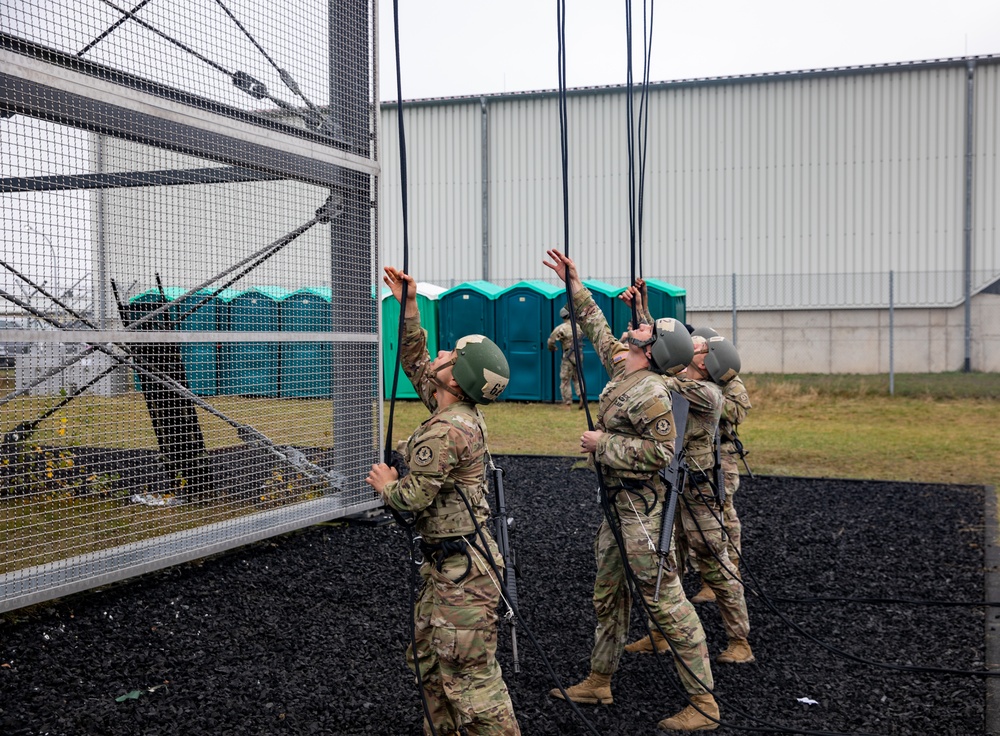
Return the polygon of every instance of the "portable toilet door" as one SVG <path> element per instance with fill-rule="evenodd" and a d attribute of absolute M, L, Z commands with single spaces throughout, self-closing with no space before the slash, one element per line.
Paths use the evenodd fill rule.
<path fill-rule="evenodd" d="M 276 341 L 229 342 L 224 363 L 225 367 L 224 393 L 247 396 L 278 397 L 280 390 L 280 343 Z M 287 294 L 287 290 L 271 287 L 254 287 L 228 295 L 227 325 L 229 332 L 278 332 L 280 328 L 280 302 Z"/>
<path fill-rule="evenodd" d="M 564 289 L 542 281 L 522 281 L 500 292 L 496 299 L 496 342 L 506 356 L 511 372 L 510 382 L 501 397 L 508 400 L 551 401 L 554 394 L 554 363 L 553 354 L 547 350 L 547 340 L 558 316 L 557 300 L 563 299 Z"/>
<path fill-rule="evenodd" d="M 310 341 L 283 342 L 281 350 L 281 397 L 322 398 L 331 397 L 332 356 L 332 344 L 328 341 Z M 328 287 L 308 287 L 294 291 L 281 301 L 281 332 L 316 333 L 332 333 L 332 290 Z"/>
<path fill-rule="evenodd" d="M 686 290 L 680 287 L 655 278 L 648 278 L 646 282 L 651 315 L 656 319 L 663 317 L 671 317 L 683 323 L 686 322 Z"/>
<path fill-rule="evenodd" d="M 400 305 L 389 289 L 384 288 L 381 295 L 382 317 L 383 379 L 385 400 L 391 398 L 393 380 L 399 345 L 399 329 Z M 437 285 L 426 282 L 417 282 L 417 303 L 421 325 L 427 334 L 427 350 L 432 359 L 436 356 L 439 349 L 438 334 L 438 299 L 445 289 Z M 396 397 L 402 399 L 417 399 L 419 395 L 400 366 Z"/>
<path fill-rule="evenodd" d="M 438 299 L 439 307 L 438 337 L 440 349 L 447 350 L 453 349 L 460 338 L 470 334 L 481 334 L 496 341 L 495 316 L 495 299 L 502 292 L 502 288 L 487 281 L 479 280 L 462 283 L 443 292 Z"/>
<path fill-rule="evenodd" d="M 627 307 L 618 297 L 626 288 L 616 287 L 598 280 L 586 280 L 582 283 L 588 288 L 595 302 L 604 315 L 613 335 L 618 339 L 627 328 L 630 317 Z M 583 370 L 588 401 L 597 401 L 609 379 L 607 370 L 589 339 L 583 339 Z"/>
<path fill-rule="evenodd" d="M 218 367 L 218 342 L 213 339 L 209 341 L 186 341 L 179 347 L 185 368 L 188 387 L 195 395 L 212 396 L 219 393 Z M 180 330 L 200 332 L 215 332 L 219 330 L 218 317 L 220 302 L 212 289 L 204 289 L 185 297 L 171 297 L 177 301 L 176 316 L 176 325 Z"/>

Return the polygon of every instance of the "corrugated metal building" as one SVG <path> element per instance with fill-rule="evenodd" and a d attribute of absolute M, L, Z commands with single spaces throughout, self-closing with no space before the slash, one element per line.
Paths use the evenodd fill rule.
<path fill-rule="evenodd" d="M 1000 255 L 996 205 L 1000 180 L 1000 55 L 862 67 L 658 83 L 649 86 L 649 132 L 645 166 L 642 273 L 687 288 L 690 319 L 734 334 L 750 370 L 845 372 L 1000 370 L 998 343 Z M 446 286 L 481 278 L 503 286 L 528 278 L 551 279 L 541 262 L 545 248 L 564 246 L 558 93 L 553 91 L 403 102 L 406 141 L 411 269 L 418 278 Z M 625 285 L 630 273 L 626 88 L 575 89 L 568 92 L 570 248 L 585 277 Z M 383 104 L 381 119 L 380 235 L 385 262 L 401 263 L 402 228 L 396 104 Z"/>

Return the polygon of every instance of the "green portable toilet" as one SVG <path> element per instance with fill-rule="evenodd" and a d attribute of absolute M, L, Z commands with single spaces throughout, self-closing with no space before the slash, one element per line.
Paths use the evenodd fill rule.
<path fill-rule="evenodd" d="M 626 289 L 622 287 L 616 287 L 600 280 L 586 280 L 582 282 L 591 292 L 595 301 L 604 314 L 614 335 L 618 337 L 627 330 L 631 315 L 630 310 L 626 304 L 618 298 Z"/>
<path fill-rule="evenodd" d="M 559 318 L 558 313 L 565 300 L 564 287 L 533 280 L 519 282 L 501 291 L 495 301 L 496 335 L 494 339 L 506 356 L 511 372 L 511 379 L 501 398 L 509 400 L 551 401 L 553 397 L 553 354 L 547 350 L 547 339 Z"/>
<path fill-rule="evenodd" d="M 219 393 L 218 369 L 218 343 L 214 340 L 210 342 L 187 342 L 181 345 L 181 353 L 185 367 L 188 385 L 192 392 L 198 395 L 215 395 Z M 219 330 L 219 314 L 220 303 L 212 289 L 204 289 L 184 298 L 176 297 L 178 306 L 178 323 L 181 330 L 207 332 Z"/>
<path fill-rule="evenodd" d="M 383 378 L 385 399 L 391 398 L 393 378 L 398 350 L 400 307 L 399 303 L 388 288 L 382 288 L 382 316 Z M 427 332 L 427 349 L 431 358 L 436 357 L 438 350 L 438 300 L 445 288 L 426 282 L 417 282 L 417 303 L 422 328 Z M 396 393 L 396 398 L 407 399 L 420 398 L 400 364 L 399 377 Z"/>
<path fill-rule="evenodd" d="M 151 328 L 211 332 L 218 331 L 218 301 L 211 289 L 205 289 L 182 299 L 188 290 L 178 287 L 165 287 L 162 295 L 158 287 L 153 287 L 129 299 L 132 319 L 137 319 L 161 305 L 164 297 L 173 304 Z M 185 342 L 180 344 L 179 349 L 185 371 L 186 386 L 196 395 L 211 396 L 219 393 L 217 362 L 218 345 L 214 340 L 210 342 Z M 135 390 L 140 390 L 139 375 L 135 373 Z"/>
<path fill-rule="evenodd" d="M 332 348 L 330 341 L 301 341 L 297 342 L 283 342 L 281 349 L 281 397 L 314 398 L 331 396 Z M 332 290 L 328 287 L 308 287 L 294 291 L 280 302 L 282 332 L 332 332 L 332 315 L 331 310 Z"/>
<path fill-rule="evenodd" d="M 471 334 L 481 334 L 495 340 L 495 300 L 503 289 L 487 281 L 477 280 L 462 283 L 443 292 L 438 299 L 438 337 L 440 349 L 448 350 L 453 349 L 459 338 Z"/>
<path fill-rule="evenodd" d="M 615 287 L 605 282 L 597 280 L 584 280 L 583 284 L 588 288 L 596 304 L 602 311 L 614 336 L 618 338 L 626 330 L 631 316 L 627 306 L 617 297 L 626 289 L 622 287 Z M 589 339 L 584 338 L 582 347 L 583 371 L 588 401 L 596 401 L 609 379 L 607 371 Z M 555 374 L 558 387 L 558 365 Z"/>
<path fill-rule="evenodd" d="M 683 323 L 686 322 L 686 290 L 670 283 L 650 277 L 646 282 L 651 315 L 656 319 L 663 317 L 671 317 Z"/>
<path fill-rule="evenodd" d="M 222 388 L 224 393 L 233 395 L 277 397 L 280 391 L 280 343 L 275 341 L 259 342 L 228 342 L 224 351 Z M 288 294 L 287 290 L 275 287 L 253 287 L 248 289 L 229 292 L 221 299 L 226 306 L 227 329 L 231 332 L 280 332 L 280 303 Z"/>

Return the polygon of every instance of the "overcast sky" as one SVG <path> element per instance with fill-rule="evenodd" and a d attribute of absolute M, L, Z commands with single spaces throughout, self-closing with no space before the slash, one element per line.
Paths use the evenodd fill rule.
<path fill-rule="evenodd" d="M 1000 0 L 704 0 L 684 3 L 659 0 L 654 11 L 651 76 L 654 81 L 834 67 L 1000 53 Z M 403 99 L 443 97 L 557 88 L 556 0 L 398 0 Z M 627 78 L 625 0 L 567 0 L 567 84 L 571 87 L 624 84 Z M 393 0 L 379 0 L 380 56 L 380 100 L 397 99 L 393 22 Z M 641 82 L 642 0 L 633 0 L 634 81 Z"/>

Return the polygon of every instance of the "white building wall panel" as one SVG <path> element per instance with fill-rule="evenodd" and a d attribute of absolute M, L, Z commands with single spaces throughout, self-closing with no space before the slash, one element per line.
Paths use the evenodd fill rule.
<path fill-rule="evenodd" d="M 888 272 L 893 271 L 896 305 L 955 305 L 963 298 L 966 66 L 957 63 L 657 85 L 649 93 L 649 136 L 645 165 L 642 272 L 688 288 L 690 307 L 719 308 L 732 303 L 731 273 L 740 276 L 739 307 L 765 309 L 828 308 L 888 305 Z M 564 247 L 558 96 L 543 94 L 485 97 L 488 124 L 488 222 L 482 223 L 481 104 L 477 98 L 406 106 L 412 255 L 420 264 L 421 278 L 447 284 L 485 277 L 503 286 L 525 278 L 552 278 L 540 262 L 546 247 Z M 569 96 L 569 251 L 580 262 L 585 276 L 624 285 L 630 275 L 629 180 L 624 89 L 575 92 Z M 995 207 L 1000 167 L 1000 66 L 991 62 L 976 66 L 973 249 L 974 285 L 989 284 L 1000 275 Z M 383 112 L 384 152 L 382 218 L 388 262 L 400 240 L 394 108 Z M 488 228 L 488 265 L 482 262 L 483 227 Z"/>
<path fill-rule="evenodd" d="M 974 163 L 973 178 L 972 287 L 977 289 L 996 281 L 1000 276 L 1000 65 L 980 64 L 975 68 L 974 109 Z"/>
<path fill-rule="evenodd" d="M 408 234 L 412 272 L 420 279 L 444 285 L 482 277 L 482 198 L 481 109 L 478 99 L 463 103 L 435 106 L 404 106 L 404 130 L 406 149 Z M 382 164 L 380 202 L 380 232 L 384 263 L 401 266 L 403 261 L 403 228 L 398 124 L 396 106 L 383 108 L 381 122 L 381 146 Z"/>

